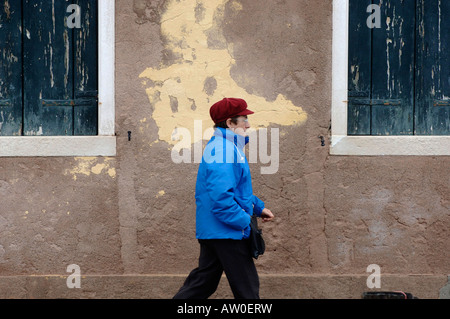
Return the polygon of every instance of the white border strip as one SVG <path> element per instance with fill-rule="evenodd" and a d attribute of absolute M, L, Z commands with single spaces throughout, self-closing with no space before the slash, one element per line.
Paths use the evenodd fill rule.
<path fill-rule="evenodd" d="M 340 136 L 347 135 L 347 110 L 348 88 L 348 40 L 349 0 L 333 0 L 333 31 L 332 54 L 332 136 L 336 135 Z"/>
<path fill-rule="evenodd" d="M 33 137 L 14 137 L 0 138 L 0 155 L 4 157 L 41 157 L 60 156 L 64 157 L 69 156 L 116 156 L 116 138 L 112 136 L 86 136 L 71 136 Z"/>
<path fill-rule="evenodd" d="M 98 124 L 99 136 L 66 136 L 12 137 L 0 137 L 0 157 L 39 157 L 62 156 L 116 156 L 115 117 L 115 2 L 111 0 L 98 0 L 99 63 L 99 120 Z"/>
<path fill-rule="evenodd" d="M 98 63 L 99 67 L 99 135 L 104 136 L 111 136 L 115 134 L 115 62 L 115 1 L 109 0 L 101 0 L 98 2 L 99 12 L 99 35 L 98 39 L 99 43 L 99 59 Z"/>
<path fill-rule="evenodd" d="M 391 155 L 432 156 L 450 156 L 450 136 L 347 136 L 347 117 L 348 85 L 348 39 L 349 17 L 349 0 L 333 0 L 333 33 L 332 56 L 332 109 L 331 113 L 332 119 L 332 132 L 330 152 L 331 155 L 350 155 L 373 156 Z"/>
<path fill-rule="evenodd" d="M 331 155 L 357 155 L 370 156 L 393 155 L 427 156 L 431 155 L 436 156 L 450 156 L 450 138 L 446 136 L 375 136 L 367 137 L 345 136 L 333 136 L 331 150 Z"/>

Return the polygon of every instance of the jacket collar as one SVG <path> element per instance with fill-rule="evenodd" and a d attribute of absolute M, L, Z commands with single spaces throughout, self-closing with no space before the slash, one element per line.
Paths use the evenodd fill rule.
<path fill-rule="evenodd" d="M 244 136 L 237 134 L 232 131 L 228 129 L 217 127 L 214 133 L 215 138 L 216 137 L 221 137 L 226 139 L 233 143 L 238 147 L 242 149 L 249 141 L 249 137 L 248 136 Z"/>

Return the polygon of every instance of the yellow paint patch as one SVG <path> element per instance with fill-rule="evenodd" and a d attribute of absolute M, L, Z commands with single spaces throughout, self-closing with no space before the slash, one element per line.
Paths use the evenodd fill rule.
<path fill-rule="evenodd" d="M 110 177 L 115 178 L 116 176 L 116 170 L 115 168 L 112 168 L 108 169 L 108 174 Z"/>
<path fill-rule="evenodd" d="M 231 4 L 231 8 L 235 11 L 241 11 L 243 8 L 242 4 L 237 1 L 232 1 Z"/>
<path fill-rule="evenodd" d="M 165 195 L 165 191 L 163 190 L 161 190 L 161 192 L 160 190 L 156 196 L 156 198 L 157 198 L 161 197 Z"/>
<path fill-rule="evenodd" d="M 89 176 L 92 174 L 97 175 L 106 174 L 112 178 L 116 178 L 116 172 L 115 167 L 111 167 L 113 159 L 109 158 L 85 157 L 77 157 L 76 159 L 77 165 L 71 169 L 67 169 L 64 174 L 67 175 L 72 175 L 74 180 L 77 180 L 77 177 L 81 175 Z"/>
<path fill-rule="evenodd" d="M 233 51 L 230 43 L 228 49 L 212 49 L 208 47 L 207 31 L 214 28 L 214 17 L 224 13 L 223 6 L 227 0 L 210 0 L 206 1 L 192 0 L 170 1 L 165 13 L 161 19 L 161 30 L 166 40 L 166 48 L 183 58 L 181 62 L 162 68 L 148 68 L 140 74 L 140 78 L 150 79 L 153 86 L 146 89 L 149 100 L 154 108 L 153 117 L 158 127 L 159 139 L 170 144 L 188 148 L 203 137 L 198 134 L 194 135 L 194 120 L 201 120 L 203 132 L 213 125 L 209 115 L 209 108 L 215 102 L 227 97 L 236 97 L 245 99 L 250 107 L 256 113 L 250 116 L 250 122 L 253 128 L 266 127 L 271 124 L 286 126 L 301 124 L 307 121 L 307 113 L 280 94 L 274 102 L 269 102 L 265 98 L 247 93 L 245 89 L 239 87 L 230 74 L 231 67 L 236 63 L 231 53 Z M 193 140 L 181 142 L 173 139 L 173 133 L 176 128 L 187 128 L 190 132 Z M 206 79 L 213 79 L 217 85 L 209 96 L 204 89 Z M 203 12 L 201 21 L 196 21 L 195 10 L 201 1 Z M 232 0 L 231 9 L 237 12 L 243 9 L 241 3 Z M 176 110 L 172 107 L 176 100 Z"/>
<path fill-rule="evenodd" d="M 101 174 L 101 173 L 106 166 L 103 162 L 102 164 L 98 164 L 91 168 L 91 172 L 97 175 Z"/>

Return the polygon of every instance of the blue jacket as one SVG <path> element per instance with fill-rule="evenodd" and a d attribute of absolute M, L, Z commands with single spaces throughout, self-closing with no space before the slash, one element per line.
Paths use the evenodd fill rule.
<path fill-rule="evenodd" d="M 234 239 L 239 240 L 249 237 L 251 216 L 255 213 L 259 217 L 264 207 L 264 203 L 258 198 L 253 193 L 250 171 L 243 149 L 248 139 L 234 133 L 230 130 L 217 127 L 213 136 L 206 146 L 203 155 L 198 171 L 195 196 L 196 200 L 196 239 Z"/>

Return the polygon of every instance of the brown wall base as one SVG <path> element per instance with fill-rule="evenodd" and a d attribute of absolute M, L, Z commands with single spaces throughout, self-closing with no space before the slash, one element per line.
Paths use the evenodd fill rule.
<path fill-rule="evenodd" d="M 187 275 L 171 274 L 163 274 L 159 275 L 107 275 L 103 276 L 93 275 L 81 276 L 80 288 L 68 288 L 66 282 L 68 277 L 60 275 L 24 276 L 8 276 L 0 277 L 0 298 L 5 299 L 100 299 L 125 299 L 129 298 L 160 299 L 170 299 L 175 294 L 182 284 Z M 369 289 L 366 284 L 367 276 L 357 275 L 294 275 L 281 274 L 269 275 L 261 274 L 260 279 L 261 286 L 260 293 L 262 299 L 361 299 L 364 291 L 399 291 L 408 292 L 421 299 L 430 299 L 445 298 L 445 287 L 448 280 L 447 276 L 439 275 L 381 275 L 381 289 Z M 234 298 L 225 277 L 223 277 L 217 291 L 211 298 Z"/>

